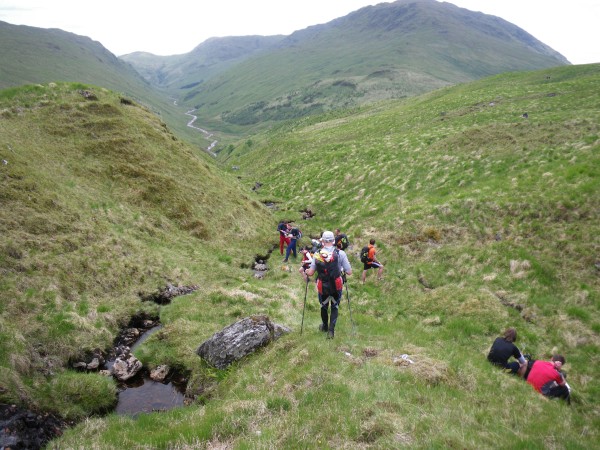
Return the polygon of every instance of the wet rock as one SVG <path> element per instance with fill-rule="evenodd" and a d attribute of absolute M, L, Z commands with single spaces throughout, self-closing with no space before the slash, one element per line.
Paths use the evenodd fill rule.
<path fill-rule="evenodd" d="M 164 382 L 164 381 L 167 377 L 170 371 L 170 367 L 167 365 L 160 365 L 153 369 L 150 373 L 150 377 L 153 381 L 160 382 Z"/>
<path fill-rule="evenodd" d="M 48 413 L 37 413 L 21 409 L 14 405 L 0 404 L 0 449 L 36 449 L 43 448 L 48 441 L 62 434 L 62 430 L 71 424 Z"/>
<path fill-rule="evenodd" d="M 131 354 L 128 347 L 121 348 L 121 353 L 115 360 L 111 370 L 114 377 L 120 381 L 125 381 L 135 376 L 142 368 L 142 364 L 135 356 Z"/>
<path fill-rule="evenodd" d="M 264 271 L 268 270 L 268 267 L 262 260 L 260 261 L 254 265 L 254 270 L 259 271 Z"/>
<path fill-rule="evenodd" d="M 93 358 L 91 362 L 90 363 L 86 365 L 86 369 L 91 370 L 97 370 L 100 366 L 101 364 L 98 358 Z"/>
<path fill-rule="evenodd" d="M 145 295 L 140 293 L 140 297 L 141 297 L 143 301 L 152 301 L 158 304 L 169 304 L 173 298 L 179 296 L 189 294 L 195 291 L 199 288 L 197 285 L 185 286 L 175 286 L 171 284 L 167 284 L 164 288 L 160 289 L 157 293 Z"/>
<path fill-rule="evenodd" d="M 118 342 L 123 345 L 130 346 L 137 341 L 141 333 L 138 328 L 128 328 L 121 331 L 117 339 Z"/>
<path fill-rule="evenodd" d="M 104 353 L 99 349 L 95 349 L 92 353 L 88 354 L 83 361 L 77 361 L 72 363 L 71 366 L 74 368 L 84 370 L 90 370 L 95 371 L 99 369 L 105 362 Z"/>
<path fill-rule="evenodd" d="M 210 338 L 199 346 L 197 354 L 213 366 L 220 369 L 225 369 L 232 363 L 239 360 L 271 342 L 275 339 L 275 329 L 274 325 L 266 315 L 258 315 L 241 319 L 216 333 Z"/>

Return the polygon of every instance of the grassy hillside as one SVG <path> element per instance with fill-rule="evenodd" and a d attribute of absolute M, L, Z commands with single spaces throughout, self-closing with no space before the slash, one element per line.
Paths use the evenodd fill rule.
<path fill-rule="evenodd" d="M 210 144 L 201 133 L 185 126 L 190 119 L 183 114 L 191 108 L 176 105 L 168 95 L 144 80 L 132 66 L 118 58 L 97 42 L 86 37 L 56 29 L 45 29 L 0 22 L 0 60 L 6 63 L 0 64 L 0 89 L 20 86 L 28 84 L 58 82 L 74 82 L 101 86 L 123 94 L 159 114 L 180 137 L 205 150 Z"/>
<path fill-rule="evenodd" d="M 146 79 L 153 85 L 164 88 L 170 86 L 176 90 L 183 89 L 189 90 L 198 85 L 237 64 L 261 52 L 274 47 L 282 40 L 283 36 L 238 36 L 230 37 L 211 38 L 199 45 L 187 54 L 168 56 L 159 56 L 144 52 L 137 52 L 120 56 L 121 59 L 131 64 Z"/>
<path fill-rule="evenodd" d="M 164 77 L 178 90 L 169 90 L 183 103 L 197 107 L 200 121 L 210 128 L 237 134 L 264 128 L 273 123 L 319 113 L 337 108 L 363 104 L 384 99 L 409 97 L 453 84 L 508 71 L 541 69 L 569 63 L 565 58 L 521 29 L 497 17 L 476 13 L 444 2 L 402 0 L 363 8 L 339 19 L 298 31 L 283 39 L 276 48 L 256 54 L 225 71 L 207 76 L 205 66 L 195 67 L 191 62 L 198 62 L 196 54 L 181 55 L 182 61 L 189 60 L 188 65 L 169 66 L 177 73 L 171 74 L 165 57 Z"/>
<path fill-rule="evenodd" d="M 21 402 L 44 409 L 56 409 L 61 396 L 77 397 L 49 387 L 63 376 L 66 360 L 93 348 L 106 348 L 134 312 L 152 307 L 141 303 L 138 293 L 152 293 L 167 283 L 193 285 L 209 290 L 245 273 L 239 266 L 252 262 L 254 254 L 267 247 L 263 237 L 271 220 L 266 209 L 239 189 L 234 178 L 221 173 L 203 153 L 181 142 L 156 115 L 127 98 L 101 88 L 75 84 L 50 84 L 0 90 L 0 178 L 1 182 L 0 247 L 0 402 Z M 74 400 L 70 406 L 91 412 Z M 229 248 L 228 241 L 239 240 L 235 248 Z M 81 378 L 82 384 L 100 381 Z"/>
<path fill-rule="evenodd" d="M 275 255 L 269 262 L 271 269 L 263 281 L 240 275 L 215 291 L 180 298 L 160 311 L 165 328 L 143 344 L 139 355 L 149 366 L 170 358 L 193 370 L 193 387 L 202 393 L 192 405 L 168 413 L 143 415 L 136 420 L 114 415 L 86 420 L 54 443 L 61 448 L 442 448 L 598 448 L 600 424 L 599 277 L 600 64 L 501 75 L 410 99 L 300 120 L 240 144 L 225 163 L 238 166 L 248 189 L 260 180 L 260 199 L 279 202 L 276 217 L 299 219 L 301 209 L 311 208 L 317 216 L 300 224 L 306 236 L 339 226 L 348 233 L 354 246 L 349 252 L 355 273 L 350 277 L 334 340 L 327 340 L 316 330 L 320 320 L 314 287 L 309 285 L 303 334 L 299 333 L 306 286 L 295 272 L 283 271 Z M 508 325 L 518 328 L 520 349 L 542 360 L 559 351 L 567 357 L 568 380 L 573 390 L 573 405 L 546 400 L 523 381 L 501 373 L 484 358 L 494 338 Z M 295 330 L 271 346 L 225 371 L 212 371 L 202 366 L 193 352 L 200 342 L 238 317 L 262 312 Z M 360 284 L 359 248 L 371 237 L 377 238 L 380 258 L 386 265 L 383 282 L 377 283 L 372 272 L 364 285 Z M 231 267 L 219 265 L 209 272 L 218 277 Z M 182 271 L 195 272 L 197 266 L 180 265 Z M 232 237 L 231 249 L 244 243 Z"/>

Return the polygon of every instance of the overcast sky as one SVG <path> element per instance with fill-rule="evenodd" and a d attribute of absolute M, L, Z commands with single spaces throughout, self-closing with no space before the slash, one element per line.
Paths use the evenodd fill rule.
<path fill-rule="evenodd" d="M 382 2 L 370 0 L 176 0 L 156 2 L 145 0 L 0 0 L 0 20 L 17 25 L 28 25 L 43 28 L 57 28 L 89 37 L 99 42 L 116 55 L 144 51 L 160 55 L 186 54 L 209 37 L 288 34 L 311 25 L 325 23 L 368 5 L 373 5 Z M 450 0 L 449 2 L 461 7 L 498 16 L 520 27 L 567 58 L 572 64 L 600 63 L 600 0 Z"/>

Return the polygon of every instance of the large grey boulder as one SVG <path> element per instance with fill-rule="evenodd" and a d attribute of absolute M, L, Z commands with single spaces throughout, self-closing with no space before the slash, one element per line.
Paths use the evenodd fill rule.
<path fill-rule="evenodd" d="M 258 315 L 245 318 L 228 326 L 215 334 L 205 342 L 201 344 L 196 353 L 213 366 L 220 369 L 225 369 L 232 363 L 254 352 L 255 350 L 268 344 L 275 339 L 275 326 L 266 315 Z"/>

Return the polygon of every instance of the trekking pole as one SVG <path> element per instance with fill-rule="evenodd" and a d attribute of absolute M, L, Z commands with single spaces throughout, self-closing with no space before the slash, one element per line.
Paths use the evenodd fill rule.
<path fill-rule="evenodd" d="M 305 290 L 305 294 L 304 301 L 302 317 L 301 328 L 301 335 L 303 331 L 303 325 L 305 310 L 306 304 L 307 292 L 308 286 L 310 279 L 311 278 L 307 277 Z"/>
<path fill-rule="evenodd" d="M 353 320 L 352 315 L 350 304 L 348 289 L 345 273 L 343 277 L 344 279 L 344 283 L 346 287 L 347 300 L 348 304 L 350 318 L 352 326 L 353 334 L 356 334 L 355 325 Z"/>

